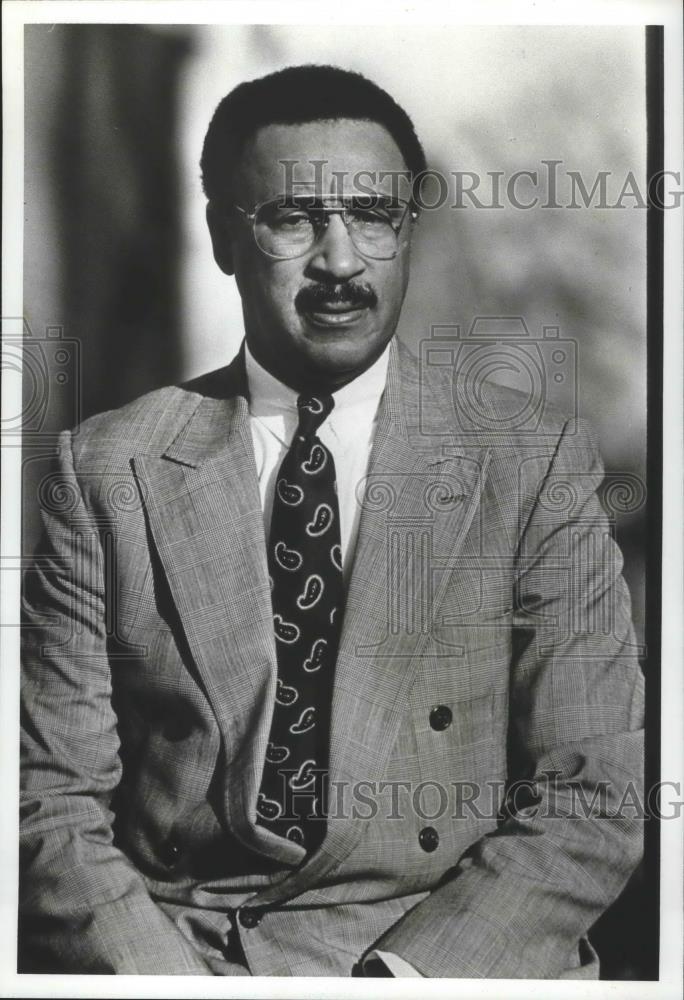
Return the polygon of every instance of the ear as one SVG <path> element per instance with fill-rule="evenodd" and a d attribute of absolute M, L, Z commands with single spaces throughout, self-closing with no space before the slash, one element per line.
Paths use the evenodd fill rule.
<path fill-rule="evenodd" d="M 234 268 L 232 248 L 233 233 L 231 224 L 225 211 L 220 211 L 216 203 L 209 201 L 206 210 L 206 218 L 211 237 L 214 257 L 221 270 L 228 275 L 234 274 Z"/>

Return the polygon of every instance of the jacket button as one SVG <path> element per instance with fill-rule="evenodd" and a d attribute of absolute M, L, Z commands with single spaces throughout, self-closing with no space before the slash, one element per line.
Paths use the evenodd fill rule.
<path fill-rule="evenodd" d="M 257 927 L 261 921 L 263 915 L 262 911 L 254 907 L 238 910 L 238 919 L 242 927 L 249 929 Z"/>
<path fill-rule="evenodd" d="M 425 827 L 420 831 L 418 839 L 421 847 L 425 852 L 430 853 L 434 851 L 438 847 L 439 841 L 439 836 L 437 831 L 432 827 Z"/>
<path fill-rule="evenodd" d="M 163 859 L 166 866 L 171 869 L 176 866 L 180 858 L 181 852 L 178 844 L 171 840 L 166 842 L 163 848 Z"/>
<path fill-rule="evenodd" d="M 431 710 L 429 720 L 431 728 L 436 731 L 442 731 L 446 729 L 452 724 L 453 714 L 449 707 L 445 705 L 438 705 Z"/>

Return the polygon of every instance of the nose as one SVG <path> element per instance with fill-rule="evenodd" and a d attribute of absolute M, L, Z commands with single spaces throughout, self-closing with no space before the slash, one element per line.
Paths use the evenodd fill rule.
<path fill-rule="evenodd" d="M 315 246 L 315 251 L 309 262 L 308 268 L 313 276 L 323 280 L 341 282 L 357 276 L 365 270 L 366 264 L 354 245 L 341 216 L 336 213 L 330 213 L 327 225 L 320 234 Z"/>

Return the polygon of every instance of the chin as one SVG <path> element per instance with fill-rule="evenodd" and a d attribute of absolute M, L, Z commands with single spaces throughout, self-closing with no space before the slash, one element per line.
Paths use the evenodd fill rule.
<path fill-rule="evenodd" d="M 303 351 L 313 364 L 327 368 L 331 366 L 357 367 L 377 357 L 392 337 L 379 332 L 377 328 L 364 329 L 358 326 L 354 328 L 334 329 L 328 330 L 315 327 L 305 331 L 302 345 Z"/>
<path fill-rule="evenodd" d="M 383 349 L 383 345 L 375 345 L 371 351 L 367 342 L 360 344 L 355 344 L 341 338 L 335 338 L 335 344 L 327 344 L 324 349 L 307 352 L 307 360 L 309 365 L 313 370 L 330 375 L 343 375 L 350 372 L 361 372 L 370 366 Z"/>

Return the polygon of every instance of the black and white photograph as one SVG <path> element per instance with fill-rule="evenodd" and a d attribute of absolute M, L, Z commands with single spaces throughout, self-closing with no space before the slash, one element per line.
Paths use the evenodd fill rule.
<path fill-rule="evenodd" d="M 682 15 L 677 4 L 493 4 L 405 6 L 101 2 L 5 4 L 2 371 L 2 778 L 8 794 L 2 837 L 0 996 L 682 997 L 682 377 Z"/>

